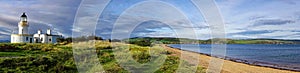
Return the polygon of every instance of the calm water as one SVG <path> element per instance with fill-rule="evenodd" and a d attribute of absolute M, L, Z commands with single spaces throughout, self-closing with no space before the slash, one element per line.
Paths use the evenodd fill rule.
<path fill-rule="evenodd" d="M 244 60 L 251 63 L 257 63 L 257 65 L 261 65 L 266 66 L 279 68 L 286 69 L 295 70 L 300 71 L 300 45 L 290 45 L 284 44 L 286 45 L 267 44 L 227 44 L 226 55 L 228 57 Z M 193 44 L 170 44 L 169 46 L 176 48 L 180 48 L 181 45 L 187 46 L 189 48 L 185 48 L 182 50 L 185 50 L 197 52 L 206 54 L 210 54 L 211 50 L 211 45 L 209 44 L 203 44 L 197 45 Z M 200 46 L 200 51 L 196 49 L 199 49 Z"/>

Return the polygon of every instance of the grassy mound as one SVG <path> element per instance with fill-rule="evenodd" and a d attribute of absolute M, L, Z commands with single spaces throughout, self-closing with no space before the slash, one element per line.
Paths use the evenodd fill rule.
<path fill-rule="evenodd" d="M 159 55 L 149 55 L 152 54 L 165 54 L 167 59 L 162 62 L 162 66 L 158 66 L 160 67 L 154 72 L 159 73 L 163 72 L 170 73 L 176 72 L 180 63 L 179 57 L 175 56 L 169 56 L 170 52 L 160 50 L 159 52 L 155 51 L 151 53 L 150 50 L 156 49 L 152 47 L 143 47 L 135 45 L 124 44 L 118 43 L 112 43 L 117 45 L 116 46 L 112 46 L 111 42 L 96 41 L 95 47 L 79 48 L 73 50 L 72 45 L 86 46 L 88 43 L 84 42 L 64 45 L 42 44 L 29 44 L 23 43 L 19 44 L 1 43 L 0 46 L 0 68 L 1 66 L 0 72 L 26 72 L 24 73 L 31 72 L 36 72 L 40 73 L 41 72 L 70 73 L 74 73 L 78 72 L 77 65 L 84 67 L 84 66 L 88 67 L 93 65 L 81 65 L 80 63 L 84 64 L 84 62 L 96 62 L 102 65 L 105 72 L 114 73 L 118 72 L 125 73 L 129 73 L 130 71 L 119 63 L 120 61 L 116 59 L 119 53 L 116 54 L 115 48 L 122 46 L 130 46 L 127 48 L 120 48 L 127 50 L 131 54 L 132 60 L 127 61 L 135 61 L 140 64 L 146 64 L 150 62 L 155 58 L 159 57 Z M 97 66 L 89 69 L 79 69 L 84 70 L 88 72 L 97 72 Z M 97 54 L 96 58 L 89 58 L 85 56 L 93 52 Z M 83 58 L 75 62 L 74 55 L 79 55 L 77 56 Z M 199 67 L 197 72 L 202 72 L 205 70 L 201 67 Z M 72 52 L 77 50 L 81 51 L 83 52 Z"/>

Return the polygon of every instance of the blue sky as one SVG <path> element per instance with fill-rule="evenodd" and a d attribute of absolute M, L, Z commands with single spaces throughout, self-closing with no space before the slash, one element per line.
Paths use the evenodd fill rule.
<path fill-rule="evenodd" d="M 148 18 L 162 18 L 163 22 L 152 20 L 154 21 L 145 21 L 135 28 L 131 34 L 131 37 L 177 37 L 173 30 L 180 30 L 176 33 L 185 33 L 186 36 L 182 38 L 205 39 L 210 39 L 210 32 L 209 25 L 206 24 L 201 14 L 193 4 L 191 1 L 183 0 L 160 0 L 172 6 L 156 4 L 150 4 L 150 7 L 141 7 L 135 6 L 143 0 L 111 0 L 111 1 L 100 16 L 96 27 L 95 34 L 105 38 L 110 38 L 113 27 L 116 21 L 122 13 L 131 7 L 136 9 L 126 13 L 126 20 L 122 20 L 122 29 L 115 29 L 117 34 L 118 32 L 122 37 L 122 31 L 126 31 L 128 30 L 126 26 Z M 226 37 L 229 38 L 239 39 L 256 38 L 290 39 L 300 39 L 300 31 L 299 27 L 300 15 L 300 0 L 216 0 L 216 3 L 224 20 L 225 25 Z M 89 22 L 87 20 L 87 26 L 72 28 L 74 20 L 78 8 L 81 1 L 79 0 L 0 0 L 0 40 L 9 40 L 11 32 L 16 34 L 19 18 L 22 12 L 26 12 L 28 17 L 30 28 L 30 33 L 36 33 L 36 30 L 49 28 L 53 29 L 55 33 L 69 38 L 72 34 L 72 31 L 76 32 L 80 32 L 91 26 L 88 26 Z M 179 16 L 177 12 L 172 12 L 172 7 L 182 12 L 185 16 Z M 189 29 L 194 29 L 197 35 L 197 38 L 189 37 L 194 31 L 190 31 Z M 176 27 L 171 28 L 167 25 L 172 25 Z M 94 8 L 91 8 L 89 12 L 93 12 Z M 191 23 L 183 19 L 186 17 Z M 86 34 L 92 34 L 92 32 Z"/>

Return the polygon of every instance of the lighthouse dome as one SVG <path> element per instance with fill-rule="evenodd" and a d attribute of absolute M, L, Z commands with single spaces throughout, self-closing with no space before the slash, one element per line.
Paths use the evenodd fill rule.
<path fill-rule="evenodd" d="M 25 13 L 25 12 L 20 16 L 23 17 L 27 17 Z"/>

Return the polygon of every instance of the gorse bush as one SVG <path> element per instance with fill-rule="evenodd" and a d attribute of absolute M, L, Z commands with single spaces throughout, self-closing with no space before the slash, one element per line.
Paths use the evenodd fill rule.
<path fill-rule="evenodd" d="M 25 57 L 7 58 L 0 58 L 0 68 L 1 66 L 0 72 L 36 72 L 40 73 L 41 72 L 60 72 L 58 73 L 65 72 L 77 72 L 77 70 L 74 62 L 72 58 L 73 58 L 72 54 L 71 53 L 65 54 L 57 54 L 59 53 L 45 56 L 37 56 Z"/>
<path fill-rule="evenodd" d="M 3 43 L 1 44 L 0 45 L 0 51 L 15 51 L 20 49 L 18 46 L 24 45 L 22 44 L 13 44 Z"/>
<path fill-rule="evenodd" d="M 130 39 L 129 38 L 128 43 L 137 45 L 142 46 L 151 46 L 152 42 L 152 41 L 144 39 L 141 40 L 137 39 Z"/>
<path fill-rule="evenodd" d="M 1 67 L 0 71 L 1 73 L 5 72 L 19 72 L 23 73 L 32 72 L 39 72 L 37 73 L 46 72 L 77 72 L 76 66 L 74 62 L 72 51 L 69 51 L 59 50 L 60 48 L 55 45 L 51 44 L 31 44 L 27 43 L 13 44 L 5 43 L 7 44 L 2 43 L 1 45 L 0 43 L 0 49 L 2 53 L 0 55 L 3 58 L 0 58 L 0 67 Z M 16 55 L 20 54 L 23 56 L 18 56 Z M 7 51 L 7 49 L 9 50 L 11 51 Z"/>
<path fill-rule="evenodd" d="M 0 51 L 12 51 L 27 50 L 32 50 L 30 51 L 35 50 L 49 51 L 53 51 L 58 50 L 56 47 L 56 45 L 50 44 L 39 44 L 25 43 L 16 43 L 12 44 L 6 43 L 0 43 Z"/>
<path fill-rule="evenodd" d="M 38 50 L 47 51 L 56 50 L 54 49 L 55 45 L 51 44 L 28 44 L 23 46 L 20 48 L 27 50 Z"/>

